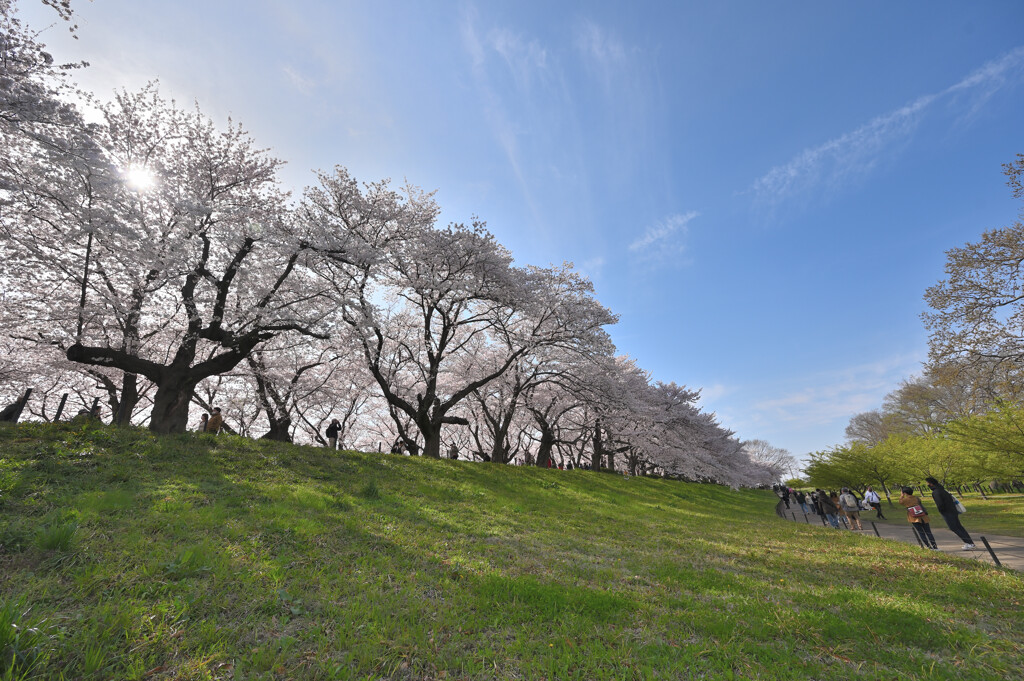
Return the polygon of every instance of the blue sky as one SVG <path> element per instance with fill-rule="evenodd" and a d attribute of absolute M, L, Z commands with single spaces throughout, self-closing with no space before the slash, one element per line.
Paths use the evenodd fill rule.
<path fill-rule="evenodd" d="M 1019 211 L 999 167 L 1024 149 L 1024 2 L 759 2 L 330 2 L 96 0 L 78 3 L 78 41 L 56 26 L 43 34 L 58 59 L 90 61 L 79 81 L 101 95 L 159 77 L 164 94 L 199 106 L 218 121 L 231 115 L 289 164 L 284 177 L 296 191 L 312 181 L 311 169 L 344 165 L 364 181 L 388 177 L 436 190 L 445 223 L 480 216 L 521 265 L 573 262 L 594 281 L 599 299 L 622 317 L 612 334 L 618 346 L 658 379 L 704 388 L 703 404 L 743 438 L 763 438 L 800 456 L 841 442 L 850 415 L 879 406 L 883 395 L 919 369 L 928 349 L 920 318 L 923 290 L 941 278 L 945 251 L 1015 219 Z M 22 17 L 38 28 L 53 21 L 42 4 L 22 1 Z"/>

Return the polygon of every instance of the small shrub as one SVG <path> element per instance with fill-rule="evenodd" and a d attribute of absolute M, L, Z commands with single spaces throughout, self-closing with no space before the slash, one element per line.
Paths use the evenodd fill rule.
<path fill-rule="evenodd" d="M 180 579 L 200 575 L 212 571 L 212 560 L 209 552 L 205 547 L 200 546 L 185 549 L 172 561 L 163 566 L 164 571 L 169 579 Z"/>
<path fill-rule="evenodd" d="M 38 547 L 44 550 L 57 551 L 63 551 L 70 548 L 78 528 L 77 522 L 73 521 L 66 522 L 52 525 L 42 528 L 37 535 L 36 542 Z"/>
<path fill-rule="evenodd" d="M 101 645 L 90 645 L 85 651 L 82 665 L 83 673 L 89 677 L 98 673 L 104 668 L 107 657 L 107 650 Z"/>
<path fill-rule="evenodd" d="M 12 524 L 0 526 L 0 554 L 5 553 L 15 553 L 23 550 L 32 543 L 32 533 L 25 528 L 23 524 Z"/>
<path fill-rule="evenodd" d="M 381 493 L 374 479 L 370 479 L 363 487 L 360 491 L 360 496 L 367 499 L 376 500 L 381 498 Z"/>

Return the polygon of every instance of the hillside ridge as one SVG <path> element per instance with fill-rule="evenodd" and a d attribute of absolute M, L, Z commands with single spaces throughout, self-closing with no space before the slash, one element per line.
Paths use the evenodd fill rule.
<path fill-rule="evenodd" d="M 0 658 L 18 678 L 218 679 L 769 678 L 877 678 L 933 671 L 933 678 L 988 679 L 1022 672 L 1021 578 L 968 562 L 782 521 L 773 516 L 771 492 L 644 478 L 317 449 L 221 435 L 154 436 L 150 431 L 81 425 L 0 425 L 0 613 Z"/>

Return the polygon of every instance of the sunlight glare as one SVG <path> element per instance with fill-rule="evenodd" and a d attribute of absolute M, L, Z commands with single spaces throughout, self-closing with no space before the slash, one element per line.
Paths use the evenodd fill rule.
<path fill-rule="evenodd" d="M 155 186 L 156 182 L 156 178 L 153 172 L 142 166 L 132 165 L 125 170 L 124 175 L 127 183 L 130 188 L 136 191 L 142 192 L 147 191 Z"/>

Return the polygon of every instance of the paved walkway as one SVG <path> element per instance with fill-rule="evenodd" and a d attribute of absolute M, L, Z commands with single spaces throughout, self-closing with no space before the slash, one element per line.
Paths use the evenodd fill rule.
<path fill-rule="evenodd" d="M 968 526 L 967 529 L 976 545 L 976 549 L 967 551 L 962 550 L 963 542 L 951 531 L 945 525 L 941 517 L 935 514 L 930 525 L 940 551 L 963 558 L 976 560 L 992 565 L 994 561 L 990 553 L 985 547 L 981 537 L 987 540 L 1002 567 L 1024 572 L 1024 538 L 982 534 Z M 861 513 L 861 520 L 864 530 L 854 532 L 875 538 L 875 527 L 881 538 L 918 544 L 915 534 L 909 523 L 901 524 L 892 524 L 879 522 L 872 524 L 871 520 L 874 516 L 874 511 Z M 780 500 L 777 512 L 781 511 L 786 520 L 821 526 L 821 517 L 815 514 L 805 514 L 800 510 L 799 505 L 791 502 L 791 509 L 786 509 Z M 904 513 L 903 509 L 894 509 L 894 512 Z M 841 531 L 847 531 L 841 521 Z"/>

